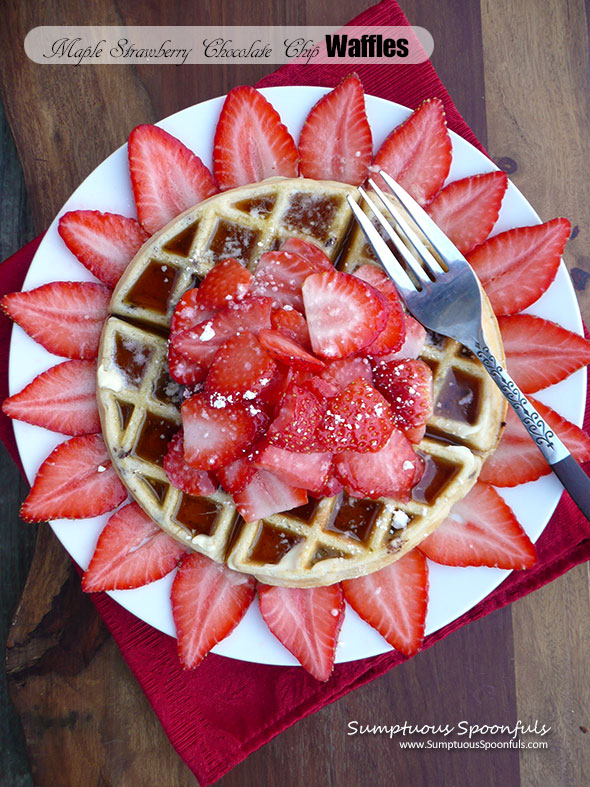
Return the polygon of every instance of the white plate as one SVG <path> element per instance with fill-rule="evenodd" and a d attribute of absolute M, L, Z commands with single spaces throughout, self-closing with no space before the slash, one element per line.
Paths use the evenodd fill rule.
<path fill-rule="evenodd" d="M 427 635 L 457 618 L 489 594 L 511 572 L 484 568 L 453 568 L 430 563 L 430 599 L 426 624 Z M 125 145 L 105 160 L 74 193 L 61 210 L 93 209 L 136 216 L 129 179 Z M 253 604 L 242 622 L 229 637 L 213 649 L 215 653 L 247 661 L 283 665 L 298 663 L 267 630 L 257 606 Z M 558 480 L 552 476 L 502 492 L 532 540 L 537 540 L 562 494 Z M 56 218 L 42 241 L 25 280 L 25 291 L 54 280 L 95 280 L 68 251 L 58 235 Z M 159 125 L 182 140 L 211 167 L 214 129 L 224 98 L 216 98 L 188 108 L 162 121 Z M 109 593 L 117 602 L 144 621 L 170 635 L 175 635 L 169 599 L 172 574 L 144 588 Z M 38 374 L 61 361 L 30 339 L 18 326 L 13 327 L 9 372 L 10 393 L 18 392 Z M 527 311 L 553 320 L 581 334 L 582 326 L 577 300 L 564 264 L 549 291 Z M 391 649 L 384 639 L 347 607 L 335 661 L 344 662 L 380 654 Z M 75 561 L 84 568 L 88 565 L 100 532 L 110 514 L 83 521 L 55 520 L 50 526 Z M 319 87 L 278 87 L 263 90 L 296 139 L 309 109 L 327 91 Z M 14 425 L 19 451 L 30 483 L 43 460 L 65 437 L 15 420 Z M 577 424 L 582 424 L 586 386 L 586 370 L 582 370 L 542 393 L 538 398 Z M 388 133 L 411 113 L 409 109 L 369 95 L 366 100 L 376 151 Z M 520 192 L 510 183 L 494 232 L 539 222 L 539 218 Z M 449 180 L 495 169 L 491 161 L 453 132 L 453 160 Z"/>

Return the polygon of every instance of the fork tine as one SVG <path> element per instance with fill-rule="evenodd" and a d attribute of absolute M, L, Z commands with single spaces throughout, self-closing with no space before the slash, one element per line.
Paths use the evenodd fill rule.
<path fill-rule="evenodd" d="M 449 265 L 455 260 L 465 260 L 464 257 L 428 214 L 424 210 L 400 185 L 384 171 L 380 170 L 380 175 L 406 210 L 414 222 L 428 240 L 430 244 L 440 257 Z"/>
<path fill-rule="evenodd" d="M 424 269 L 415 258 L 408 247 L 369 197 L 362 187 L 359 187 L 359 192 L 365 200 L 385 230 L 409 269 L 410 269 L 420 283 L 423 284 L 431 282 Z"/>
<path fill-rule="evenodd" d="M 402 267 L 368 217 L 362 210 L 352 197 L 348 195 L 347 200 L 369 243 L 373 248 L 377 256 L 388 274 L 394 282 L 402 296 L 406 296 L 417 291 L 414 284 Z"/>
<path fill-rule="evenodd" d="M 433 276 L 445 272 L 442 267 L 408 223 L 405 218 L 402 211 L 407 209 L 406 205 L 399 200 L 399 208 L 386 198 L 392 195 L 386 195 L 373 179 L 369 178 L 369 183 L 390 215 L 392 216 L 401 232 L 422 260 L 425 267 Z M 411 213 L 407 212 L 412 217 Z"/>

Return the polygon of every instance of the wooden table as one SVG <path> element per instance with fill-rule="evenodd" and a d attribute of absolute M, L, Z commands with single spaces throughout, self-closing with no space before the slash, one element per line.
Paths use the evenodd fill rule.
<path fill-rule="evenodd" d="M 438 645 L 285 732 L 219 781 L 224 785 L 419 785 L 582 785 L 590 772 L 590 658 L 588 565 L 584 566 L 519 602 L 455 633 Z M 124 141 L 133 125 L 155 121 L 181 108 L 225 92 L 238 83 L 253 83 L 273 66 L 155 66 L 43 67 L 26 60 L 21 44 L 27 31 L 40 24 L 106 24 L 341 24 L 369 5 L 367 0 L 275 2 L 268 0 L 201 4 L 98 0 L 82 4 L 66 0 L 43 4 L 11 3 L 3 8 L 1 88 L 5 111 L 19 154 L 3 126 L 2 216 L 6 218 L 2 242 L 2 258 L 47 226 L 79 181 Z M 468 123 L 544 219 L 567 215 L 577 229 L 565 252 L 587 322 L 590 317 L 588 234 L 590 227 L 590 92 L 588 88 L 588 6 L 581 0 L 403 0 L 409 20 L 430 30 L 435 40 L 434 64 Z M 9 634 L 8 673 L 11 695 L 22 723 L 23 738 L 13 711 L 3 711 L 3 784 L 28 784 L 25 743 L 34 785 L 194 785 L 195 779 L 172 749 L 149 705 L 87 598 L 83 596 L 68 557 L 46 526 L 40 526 L 32 567 Z M 507 724 L 537 720 L 552 727 L 548 751 L 505 749 L 490 751 L 404 751 L 385 735 L 347 737 L 347 721 L 378 724 L 400 722 L 454 724 L 461 720 Z M 9 460 L 2 464 L 2 610 L 5 621 L 13 611 L 29 563 L 33 530 L 17 520 L 18 500 L 25 490 Z"/>

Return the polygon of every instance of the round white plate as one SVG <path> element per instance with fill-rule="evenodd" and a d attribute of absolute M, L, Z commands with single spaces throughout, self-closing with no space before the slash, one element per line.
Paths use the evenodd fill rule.
<path fill-rule="evenodd" d="M 489 594 L 510 572 L 498 569 L 445 567 L 430 562 L 430 597 L 426 626 L 427 635 L 457 618 Z M 126 145 L 115 152 L 91 173 L 65 204 L 59 216 L 68 210 L 91 209 L 137 216 L 128 175 Z M 213 650 L 218 654 L 249 661 L 289 666 L 298 663 L 267 629 L 254 602 L 238 628 Z M 500 490 L 530 537 L 537 540 L 559 500 L 562 488 L 556 478 L 551 476 L 512 489 Z M 214 129 L 224 99 L 220 97 L 186 108 L 158 124 L 181 140 L 211 168 Z M 94 281 L 94 277 L 70 254 L 57 233 L 57 217 L 49 228 L 33 260 L 23 288 L 27 290 L 51 281 L 67 280 Z M 166 633 L 175 636 L 169 596 L 173 573 L 142 589 L 110 592 L 115 600 L 139 618 Z M 49 354 L 15 325 L 12 337 L 9 372 L 10 393 L 17 393 L 39 373 L 63 360 Z M 553 286 L 527 311 L 558 322 L 572 331 L 583 332 L 578 304 L 563 262 Z M 391 649 L 384 639 L 347 607 L 335 661 L 342 662 L 373 656 Z M 278 87 L 262 90 L 297 140 L 305 115 L 327 89 L 311 87 Z M 71 556 L 83 568 L 87 567 L 99 535 L 110 514 L 82 521 L 56 520 L 50 525 Z M 15 420 L 14 425 L 19 451 L 30 483 L 43 460 L 65 437 Z M 586 370 L 582 370 L 542 393 L 538 397 L 574 423 L 582 424 L 586 386 Z M 365 97 L 376 151 L 388 133 L 411 113 L 409 109 L 379 98 Z M 491 161 L 460 137 L 452 132 L 453 160 L 449 181 L 496 168 Z M 537 223 L 540 219 L 519 191 L 510 183 L 493 234 L 513 227 Z"/>

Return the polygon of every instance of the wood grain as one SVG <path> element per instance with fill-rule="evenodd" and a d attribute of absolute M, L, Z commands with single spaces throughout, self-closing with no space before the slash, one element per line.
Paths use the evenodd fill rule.
<path fill-rule="evenodd" d="M 284 732 L 223 778 L 222 785 L 393 785 L 472 784 L 491 785 L 578 784 L 589 768 L 587 738 L 578 728 L 588 724 L 588 582 L 587 567 L 581 567 L 544 590 L 459 631 L 430 650 Z M 126 138 L 135 124 L 157 120 L 183 107 L 223 93 L 236 84 L 254 82 L 274 66 L 159 66 L 46 67 L 31 63 L 15 44 L 35 25 L 68 23 L 187 24 L 341 24 L 371 4 L 366 0 L 343 0 L 335 7 L 325 0 L 165 4 L 135 0 L 93 0 L 82 5 L 71 0 L 50 0 L 42 4 L 8 4 L 0 36 L 4 59 L 0 87 L 22 165 L 35 228 L 43 230 L 78 183 Z M 517 162 L 514 178 L 545 219 L 560 212 L 573 218 L 581 232 L 568 248 L 570 264 L 590 276 L 585 240 L 588 232 L 588 185 L 583 175 L 588 156 L 588 95 L 584 69 L 586 17 L 583 3 L 548 0 L 540 14 L 536 0 L 466 3 L 461 0 L 406 0 L 402 5 L 410 20 L 431 30 L 435 39 L 434 63 L 463 115 L 494 156 Z M 12 695 L 23 722 L 34 785 L 193 785 L 197 782 L 172 748 L 144 696 L 80 587 L 69 560 L 47 527 L 42 527 L 33 565 L 9 639 L 8 666 Z M 404 751 L 385 735 L 347 736 L 348 720 L 369 724 L 485 722 L 511 723 L 533 717 L 555 726 L 550 752 L 487 751 Z M 30 228 L 24 202 L 9 221 L 23 243 Z M 590 317 L 590 297 L 583 293 L 583 308 Z M 562 31 L 548 42 L 546 29 Z M 16 522 L 14 504 L 4 514 Z M 3 479 L 3 494 L 15 495 Z"/>
<path fill-rule="evenodd" d="M 489 148 L 493 158 L 509 158 L 517 167 L 510 176 L 545 220 L 557 215 L 567 215 L 576 229 L 576 237 L 569 240 L 564 257 L 569 268 L 578 270 L 578 296 L 586 323 L 590 317 L 590 289 L 581 273 L 590 274 L 588 247 L 590 232 L 590 184 L 587 177 L 590 154 L 590 78 L 583 64 L 588 62 L 587 10 L 582 0 L 567 2 L 552 0 L 535 6 L 533 14 L 528 0 L 516 0 L 509 15 L 496 2 L 482 2 L 482 25 Z M 590 620 L 588 565 L 580 566 L 556 582 L 513 605 L 515 667 L 518 715 L 525 722 L 534 718 L 552 726 L 549 751 L 523 750 L 520 759 L 522 787 L 543 783 L 580 785 L 590 770 L 590 749 L 587 735 L 581 730 L 589 727 L 590 696 L 590 632 L 587 625 L 576 625 L 576 621 Z"/>

